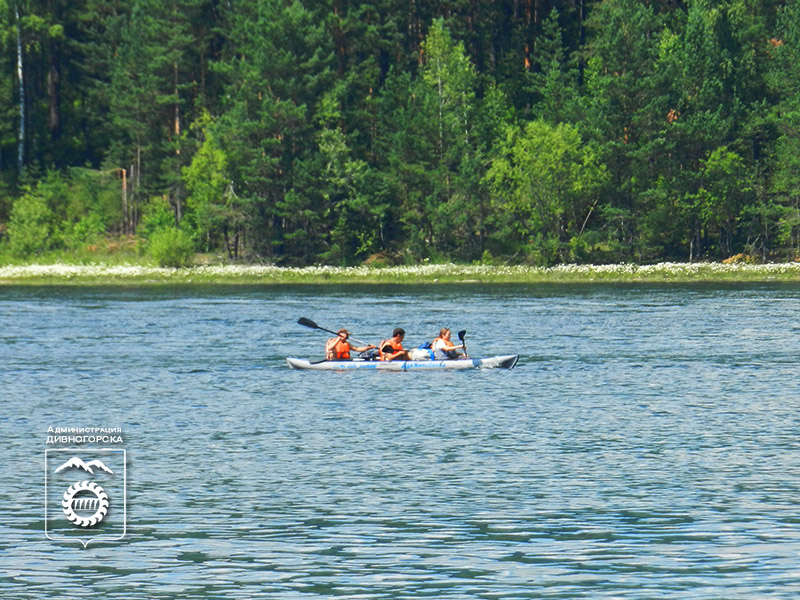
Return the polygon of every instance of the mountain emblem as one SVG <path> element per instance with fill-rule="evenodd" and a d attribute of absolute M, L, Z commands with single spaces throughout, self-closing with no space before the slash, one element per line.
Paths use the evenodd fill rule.
<path fill-rule="evenodd" d="M 55 470 L 56 473 L 69 468 L 79 468 L 84 470 L 91 474 L 94 474 L 92 467 L 100 469 L 110 474 L 114 472 L 100 460 L 96 459 L 86 463 L 81 459 L 77 457 L 73 457 Z"/>

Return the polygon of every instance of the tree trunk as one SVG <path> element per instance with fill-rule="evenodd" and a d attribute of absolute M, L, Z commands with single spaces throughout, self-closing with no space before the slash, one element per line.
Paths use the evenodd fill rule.
<path fill-rule="evenodd" d="M 131 231 L 135 231 L 138 224 L 137 195 L 140 188 L 141 158 L 141 145 L 137 144 L 136 155 L 136 162 L 130 166 L 133 173 L 131 178 L 133 190 L 130 206 L 132 215 L 131 222 Z"/>
<path fill-rule="evenodd" d="M 226 249 L 229 259 L 233 258 L 231 250 L 231 246 L 230 241 L 228 234 L 228 227 L 226 223 L 223 227 L 223 237 Z"/>
<path fill-rule="evenodd" d="M 49 116 L 49 128 L 51 139 L 56 140 L 60 137 L 61 131 L 60 98 L 60 86 L 59 57 L 60 51 L 59 46 L 56 42 L 51 42 L 50 47 L 50 64 L 47 78 L 48 94 Z"/>
<path fill-rule="evenodd" d="M 16 28 L 17 62 L 17 74 L 19 82 L 19 128 L 18 151 L 18 169 L 21 174 L 24 163 L 25 120 L 25 101 L 23 71 L 23 61 L 19 9 L 15 6 Z"/>
<path fill-rule="evenodd" d="M 173 64 L 174 70 L 174 93 L 176 98 L 174 108 L 174 127 L 176 150 L 176 156 L 180 156 L 180 146 L 181 124 L 180 117 L 179 94 L 179 71 L 177 62 Z M 182 217 L 182 202 L 179 190 L 175 195 L 176 217 L 177 223 L 180 224 Z"/>
<path fill-rule="evenodd" d="M 126 169 L 122 168 L 122 198 L 123 220 L 123 234 L 125 235 L 133 233 L 129 228 L 129 213 L 127 193 L 127 174 Z"/>
<path fill-rule="evenodd" d="M 585 21 L 587 17 L 585 9 L 585 0 L 579 0 L 579 5 L 578 9 L 579 15 L 579 39 L 578 41 L 580 49 L 584 47 L 586 39 L 586 32 Z M 584 81 L 584 76 L 585 64 L 582 52 L 578 62 L 578 85 L 583 87 Z"/>
<path fill-rule="evenodd" d="M 174 63 L 174 94 L 176 99 L 174 107 L 174 131 L 176 138 L 176 154 L 180 154 L 179 140 L 181 132 L 180 116 L 179 97 L 179 91 L 178 87 L 179 81 L 178 63 Z"/>

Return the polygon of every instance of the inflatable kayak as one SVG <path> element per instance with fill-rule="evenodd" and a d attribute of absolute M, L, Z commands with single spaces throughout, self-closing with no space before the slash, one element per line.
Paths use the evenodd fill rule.
<path fill-rule="evenodd" d="M 493 357 L 474 359 L 428 360 L 400 361 L 385 362 L 359 359 L 339 361 L 328 360 L 314 361 L 297 358 L 286 358 L 288 365 L 291 369 L 324 370 L 337 370 L 368 369 L 384 371 L 431 370 L 455 370 L 500 368 L 511 369 L 518 363 L 518 355 L 505 355 Z"/>

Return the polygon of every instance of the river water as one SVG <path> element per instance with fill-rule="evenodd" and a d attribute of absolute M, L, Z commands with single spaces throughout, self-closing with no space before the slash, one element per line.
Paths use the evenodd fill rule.
<path fill-rule="evenodd" d="M 7 600 L 100 597 L 109 599 L 414 598 L 797 598 L 800 593 L 800 325 L 800 287 L 795 285 L 529 286 L 464 285 L 427 287 L 276 287 L 0 288 L 0 597 Z M 46 538 L 45 452 L 50 428 L 118 427 L 127 456 L 126 528 L 123 540 L 82 544 Z M 333 330 L 346 325 L 357 338 L 377 342 L 399 325 L 407 330 L 407 345 L 431 339 L 443 325 L 466 330 L 471 356 L 520 353 L 517 369 L 462 372 L 305 372 L 288 370 L 284 356 L 319 357 L 327 335 L 295 324 L 301 315 Z"/>

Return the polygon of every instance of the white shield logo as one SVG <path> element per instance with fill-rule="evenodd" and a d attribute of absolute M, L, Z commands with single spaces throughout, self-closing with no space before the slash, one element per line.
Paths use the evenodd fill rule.
<path fill-rule="evenodd" d="M 125 537 L 127 513 L 126 492 L 127 475 L 126 453 L 124 449 L 64 448 L 45 450 L 45 534 L 50 540 L 82 543 L 85 548 L 92 541 L 115 541 Z"/>

